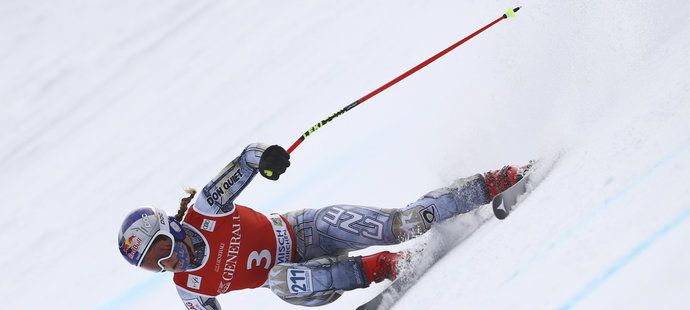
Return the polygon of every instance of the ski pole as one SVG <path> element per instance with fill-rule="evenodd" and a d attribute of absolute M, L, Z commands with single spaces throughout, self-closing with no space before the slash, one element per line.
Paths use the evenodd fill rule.
<path fill-rule="evenodd" d="M 517 7 L 513 9 L 509 9 L 500 17 L 466 37 L 426 60 L 392 80 L 361 98 L 348 105 L 310 128 L 290 146 L 287 152 L 290 153 L 302 143 L 307 137 L 320 128 L 337 117 L 352 109 L 362 103 L 395 84 L 423 68 L 432 62 L 443 56 L 472 38 L 482 32 L 496 24 L 502 20 L 510 18 L 515 16 L 515 13 L 522 7 Z"/>

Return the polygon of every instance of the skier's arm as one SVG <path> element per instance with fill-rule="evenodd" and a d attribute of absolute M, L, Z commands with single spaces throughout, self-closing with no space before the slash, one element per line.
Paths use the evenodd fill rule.
<path fill-rule="evenodd" d="M 255 143 L 247 146 L 242 153 L 228 164 L 203 188 L 195 204 L 195 208 L 201 212 L 209 214 L 218 214 L 232 212 L 234 208 L 234 200 L 252 180 L 257 173 L 260 160 L 263 153 L 268 145 L 260 143 Z"/>
<path fill-rule="evenodd" d="M 215 177 L 204 187 L 196 201 L 195 208 L 203 213 L 214 214 L 218 214 L 232 212 L 234 208 L 234 200 L 239 195 L 255 176 L 260 169 L 264 177 L 276 181 L 289 165 L 289 155 L 283 148 L 276 145 L 271 146 L 261 143 L 255 143 L 246 147 L 240 155 L 222 169 L 219 174 Z"/>
<path fill-rule="evenodd" d="M 187 309 L 202 310 L 221 310 L 221 307 L 216 298 L 210 297 L 206 297 L 192 293 L 177 287 L 178 293 Z"/>

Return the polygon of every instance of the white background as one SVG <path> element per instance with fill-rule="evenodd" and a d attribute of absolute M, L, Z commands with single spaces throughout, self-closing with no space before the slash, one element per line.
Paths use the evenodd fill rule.
<path fill-rule="evenodd" d="M 291 169 L 276 183 L 258 177 L 236 201 L 266 213 L 343 203 L 400 208 L 430 190 L 465 176 L 562 152 L 561 158 L 549 175 L 506 221 L 490 220 L 434 268 L 397 306 L 403 309 L 425 307 L 478 309 L 627 308 L 684 308 L 690 300 L 690 181 L 690 20 L 686 1 L 404 1 L 275 1 L 7 0 L 0 2 L 0 232 L 0 295 L 6 309 L 182 309 L 169 274 L 150 274 L 126 264 L 117 250 L 116 232 L 126 212 L 140 205 L 154 205 L 174 213 L 185 185 L 200 188 L 248 144 L 257 141 L 287 146 L 314 124 L 496 18 L 508 7 L 524 5 L 514 19 L 503 21 L 416 74 L 323 127 L 293 152 Z M 230 293 L 219 298 L 225 309 L 270 307 L 292 308 L 264 288 Z M 327 309 L 352 309 L 383 288 L 379 285 L 347 293 Z"/>

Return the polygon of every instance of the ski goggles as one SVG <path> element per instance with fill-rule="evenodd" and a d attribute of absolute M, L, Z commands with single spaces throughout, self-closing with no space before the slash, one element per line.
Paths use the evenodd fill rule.
<path fill-rule="evenodd" d="M 184 234 L 181 228 L 175 233 L 181 236 L 174 236 L 170 229 L 171 222 L 166 214 L 157 212 L 159 230 L 151 239 L 142 253 L 138 266 L 152 271 L 161 272 L 165 271 L 165 267 L 163 266 L 162 262 L 170 258 L 173 254 L 176 246 L 181 246 L 175 243 L 184 239 Z"/>

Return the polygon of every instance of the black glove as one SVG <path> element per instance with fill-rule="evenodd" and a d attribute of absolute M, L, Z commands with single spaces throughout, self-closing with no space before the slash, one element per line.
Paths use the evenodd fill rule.
<path fill-rule="evenodd" d="M 261 175 L 268 179 L 273 180 L 278 180 L 279 176 L 286 171 L 290 164 L 289 160 L 290 156 L 285 149 L 278 145 L 272 145 L 267 148 L 263 153 L 260 159 L 259 166 L 259 171 Z"/>

